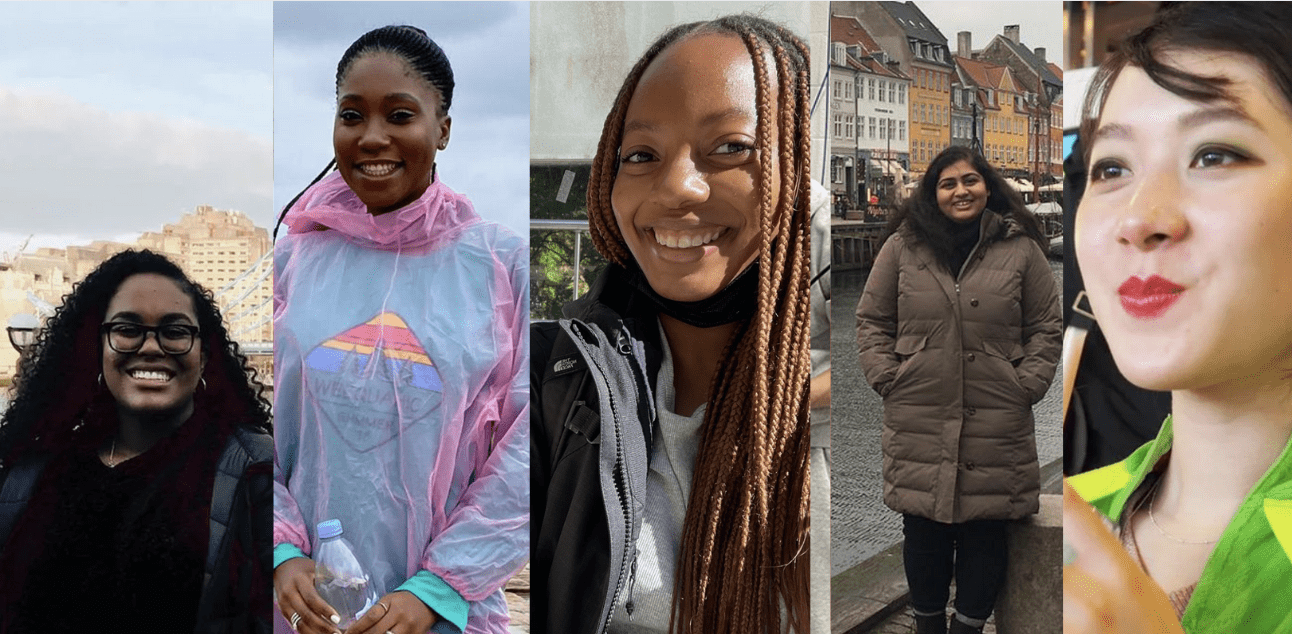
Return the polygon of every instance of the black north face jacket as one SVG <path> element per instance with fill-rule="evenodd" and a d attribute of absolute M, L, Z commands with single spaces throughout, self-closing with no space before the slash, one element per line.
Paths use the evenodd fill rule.
<path fill-rule="evenodd" d="M 537 322 L 531 325 L 531 478 L 532 574 L 531 625 L 536 634 L 596 634 L 603 631 L 620 596 L 631 602 L 637 552 L 636 543 L 641 529 L 652 431 L 655 421 L 653 388 L 663 357 L 655 309 L 627 282 L 628 271 L 612 263 L 584 297 L 566 306 L 561 322 Z"/>

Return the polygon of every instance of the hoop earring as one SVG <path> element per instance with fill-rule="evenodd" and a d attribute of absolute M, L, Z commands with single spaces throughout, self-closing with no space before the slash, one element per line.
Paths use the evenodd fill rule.
<path fill-rule="evenodd" d="M 97 383 L 99 387 L 103 387 L 104 385 L 104 381 L 102 372 L 101 371 L 98 375 L 97 379 Z"/>
<path fill-rule="evenodd" d="M 203 390 L 207 390 L 207 384 L 204 378 L 205 377 L 200 377 L 199 381 Z"/>

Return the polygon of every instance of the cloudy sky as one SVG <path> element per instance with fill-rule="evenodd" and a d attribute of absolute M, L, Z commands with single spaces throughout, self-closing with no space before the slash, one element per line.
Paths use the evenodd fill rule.
<path fill-rule="evenodd" d="M 99 239 L 131 239 L 144 230 L 157 230 L 201 204 L 243 211 L 263 225 L 272 215 L 272 6 L 268 3 L 108 3 L 0 2 L 0 136 L 0 251 L 10 251 L 33 233 L 32 246 L 61 246 Z"/>
<path fill-rule="evenodd" d="M 449 147 L 436 155 L 439 173 L 449 187 L 470 197 L 480 215 L 502 223 L 527 239 L 528 229 L 529 81 L 529 12 L 527 3 L 462 2 L 377 2 L 345 3 L 279 2 L 274 4 L 274 208 L 280 209 L 318 174 L 332 157 L 332 131 L 335 112 L 335 75 L 337 62 L 351 43 L 368 30 L 391 24 L 408 24 L 422 28 L 446 51 L 454 72 L 456 86 L 450 111 L 453 121 Z"/>

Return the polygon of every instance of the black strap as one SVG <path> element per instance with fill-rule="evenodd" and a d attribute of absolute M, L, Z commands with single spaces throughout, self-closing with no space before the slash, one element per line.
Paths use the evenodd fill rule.
<path fill-rule="evenodd" d="M 228 553 L 227 543 L 239 487 L 245 470 L 254 463 L 272 460 L 273 442 L 269 435 L 238 427 L 227 443 L 217 465 L 211 501 L 208 550 L 204 571 L 202 596 L 199 602 L 198 615 L 199 628 L 212 621 L 216 607 L 209 598 L 221 594 L 211 587 L 212 580 L 217 574 L 217 567 Z M 244 588 L 240 596 L 246 596 L 246 586 L 251 580 L 244 575 L 239 579 Z"/>
<path fill-rule="evenodd" d="M 40 455 L 23 460 L 9 469 L 0 486 L 0 551 L 8 540 L 18 520 L 33 495 L 37 482 L 49 459 L 49 455 Z"/>

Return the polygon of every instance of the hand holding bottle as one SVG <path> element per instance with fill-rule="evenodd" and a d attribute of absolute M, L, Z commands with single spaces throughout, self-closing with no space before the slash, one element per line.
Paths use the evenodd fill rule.
<path fill-rule="evenodd" d="M 284 562 L 274 570 L 274 586 L 277 592 L 280 611 L 290 624 L 296 617 L 295 629 L 303 634 L 338 634 L 341 630 L 332 618 L 338 613 L 317 592 L 314 585 L 315 563 L 310 558 L 298 557 Z"/>
<path fill-rule="evenodd" d="M 439 620 L 437 615 L 424 603 L 409 591 L 396 591 L 381 597 L 377 605 L 364 614 L 359 620 L 345 630 L 344 634 L 384 634 L 388 632 L 395 634 L 424 634 Z"/>

